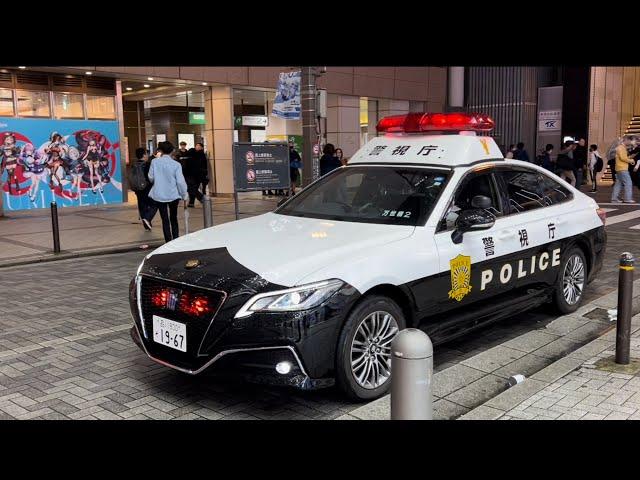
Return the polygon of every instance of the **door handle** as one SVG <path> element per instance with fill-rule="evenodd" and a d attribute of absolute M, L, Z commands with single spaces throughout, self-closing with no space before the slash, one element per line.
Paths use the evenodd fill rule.
<path fill-rule="evenodd" d="M 500 240 L 504 240 L 510 238 L 515 237 L 515 231 L 513 230 L 505 230 L 500 233 L 498 237 Z"/>

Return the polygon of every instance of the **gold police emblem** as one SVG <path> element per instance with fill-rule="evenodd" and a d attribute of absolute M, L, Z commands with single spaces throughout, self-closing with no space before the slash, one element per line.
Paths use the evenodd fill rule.
<path fill-rule="evenodd" d="M 458 256 L 450 260 L 451 278 L 451 289 L 448 293 L 449 297 L 454 299 L 459 302 L 471 291 L 472 287 L 470 284 L 471 274 L 471 256 L 458 255 Z"/>
<path fill-rule="evenodd" d="M 186 261 L 185 266 L 186 269 L 192 269 L 200 265 L 200 261 L 197 259 L 191 259 Z"/>

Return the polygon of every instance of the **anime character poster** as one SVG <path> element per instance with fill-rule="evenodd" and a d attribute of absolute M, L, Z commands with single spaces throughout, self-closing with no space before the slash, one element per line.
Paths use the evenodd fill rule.
<path fill-rule="evenodd" d="M 293 120 L 301 118 L 301 104 L 300 95 L 301 71 L 288 72 L 280 73 L 276 96 L 275 97 L 272 111 L 272 115 L 280 118 Z"/>
<path fill-rule="evenodd" d="M 0 118 L 0 193 L 3 197 L 5 211 L 47 208 L 53 200 L 61 207 L 115 203 L 122 203 L 122 174 L 120 160 L 119 135 L 118 123 L 114 121 L 101 121 Z"/>

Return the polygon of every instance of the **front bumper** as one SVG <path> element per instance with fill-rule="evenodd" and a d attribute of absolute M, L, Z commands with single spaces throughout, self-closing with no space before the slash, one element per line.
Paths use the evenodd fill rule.
<path fill-rule="evenodd" d="M 130 302 L 134 325 L 130 333 L 134 341 L 152 360 L 185 373 L 194 375 L 206 371 L 243 377 L 254 382 L 276 385 L 287 385 L 305 389 L 319 388 L 334 385 L 335 354 L 339 333 L 346 314 L 359 295 L 356 289 L 347 285 L 319 307 L 306 311 L 281 314 L 255 313 L 249 317 L 237 319 L 233 318 L 238 309 L 252 295 L 226 298 L 206 328 L 190 326 L 190 318 L 186 322 L 189 355 L 153 341 L 148 318 L 142 321 L 143 309 L 138 299 L 142 277 L 138 276 L 132 282 L 130 290 Z M 278 373 L 275 368 L 279 362 L 289 362 L 291 369 L 288 373 Z M 153 281 L 173 282 L 154 278 Z"/>

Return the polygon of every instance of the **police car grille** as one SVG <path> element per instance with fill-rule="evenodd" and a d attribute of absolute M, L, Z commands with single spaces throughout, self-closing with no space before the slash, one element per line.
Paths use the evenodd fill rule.
<path fill-rule="evenodd" d="M 140 288 L 140 303 L 144 325 L 149 341 L 147 345 L 152 355 L 185 368 L 191 368 L 184 362 L 197 358 L 200 345 L 203 338 L 225 299 L 224 293 L 162 280 L 142 277 Z M 153 315 L 186 324 L 187 350 L 186 354 L 182 352 L 157 343 L 153 341 Z M 181 307 L 180 298 L 206 297 L 210 309 L 206 314 L 194 315 L 184 311 Z M 163 292 L 173 295 L 175 299 L 163 302 L 158 301 Z"/>

